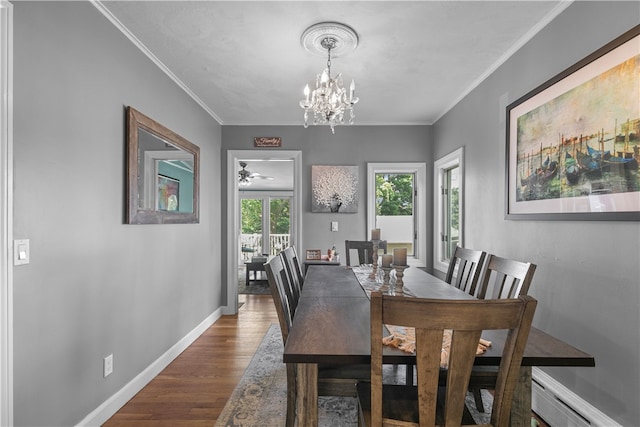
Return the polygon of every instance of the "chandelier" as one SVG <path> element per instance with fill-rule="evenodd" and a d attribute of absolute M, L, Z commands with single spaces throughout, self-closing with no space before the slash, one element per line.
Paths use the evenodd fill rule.
<path fill-rule="evenodd" d="M 332 78 L 331 71 L 331 56 L 332 50 L 342 52 L 351 49 L 355 49 L 358 40 L 357 35 L 351 28 L 339 23 L 321 23 L 308 28 L 303 34 L 301 42 L 306 49 L 314 53 L 327 52 L 327 66 L 322 73 L 317 75 L 315 81 L 315 89 L 311 91 L 308 83 L 304 89 L 304 99 L 299 102 L 300 107 L 304 109 L 304 127 L 307 128 L 309 124 L 309 115 L 313 112 L 313 125 L 328 124 L 334 134 L 335 132 L 334 126 L 345 124 L 345 114 L 348 114 L 347 124 L 353 124 L 355 119 L 354 106 L 359 100 L 355 95 L 355 83 L 352 79 L 348 90 L 344 88 L 341 72 Z"/>

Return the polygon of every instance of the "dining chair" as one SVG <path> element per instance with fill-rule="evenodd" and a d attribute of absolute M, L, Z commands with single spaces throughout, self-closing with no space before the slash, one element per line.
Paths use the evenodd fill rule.
<path fill-rule="evenodd" d="M 372 264 L 373 256 L 373 243 L 370 241 L 361 241 L 345 240 L 345 247 L 346 265 L 351 267 L 351 261 L 350 256 L 351 250 L 356 250 L 358 255 L 358 265 L 367 264 Z M 387 254 L 387 240 L 381 240 L 378 245 L 378 249 L 383 251 L 384 254 Z"/>
<path fill-rule="evenodd" d="M 499 299 L 516 298 L 523 295 L 527 295 L 536 269 L 536 264 L 499 257 L 490 253 L 487 260 L 486 267 L 477 295 L 481 299 Z M 473 368 L 469 385 L 469 389 L 473 396 L 478 410 L 483 413 L 484 406 L 480 389 L 494 389 L 497 377 L 497 371 L 495 367 L 487 366 Z"/>
<path fill-rule="evenodd" d="M 494 397 L 491 416 L 491 426 L 508 426 L 514 390 L 520 374 L 520 367 L 537 302 L 529 296 L 523 296 L 517 299 L 493 300 L 437 300 L 384 295 L 375 291 L 371 295 L 371 382 L 359 382 L 357 386 L 357 396 L 359 404 L 359 425 L 380 427 L 386 420 L 398 420 L 395 425 L 409 426 L 460 425 L 461 419 L 465 425 L 477 425 L 465 404 L 467 385 L 476 356 L 477 345 L 483 330 L 509 330 L 503 350 Z M 417 386 L 382 384 L 383 347 L 382 336 L 384 324 L 390 324 L 416 328 Z M 453 331 L 448 360 L 446 387 L 439 387 L 443 334 L 446 329 Z"/>
<path fill-rule="evenodd" d="M 329 365 L 319 364 L 318 369 L 318 396 L 338 396 L 355 397 L 355 386 L 357 381 L 370 379 L 369 365 Z M 295 311 L 292 307 L 292 294 L 286 290 L 290 287 L 288 283 L 288 274 L 280 256 L 271 259 L 265 266 L 271 293 L 275 306 L 283 341 L 285 345 L 293 322 Z M 292 427 L 295 422 L 296 384 L 297 380 L 296 365 L 289 362 L 286 366 L 287 386 L 287 398 L 286 427 Z"/>
<path fill-rule="evenodd" d="M 486 256 L 486 252 L 479 250 L 475 250 L 456 246 L 453 254 L 451 258 L 445 278 L 446 282 L 455 286 L 455 287 L 475 296 L 483 265 Z M 454 282 L 454 272 L 456 274 Z"/>
<path fill-rule="evenodd" d="M 499 257 L 490 253 L 487 260 L 487 264 L 478 293 L 478 298 L 483 299 L 487 298 L 492 299 L 515 298 L 521 295 L 527 295 L 530 286 L 536 269 L 536 265 L 528 262 L 525 262 Z"/>
<path fill-rule="evenodd" d="M 295 298 L 299 298 L 304 281 L 304 277 L 295 247 L 291 246 L 280 252 L 287 271 L 292 290 Z"/>

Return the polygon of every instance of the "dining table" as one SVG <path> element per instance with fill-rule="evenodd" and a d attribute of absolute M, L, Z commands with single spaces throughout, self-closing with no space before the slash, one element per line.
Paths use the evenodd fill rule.
<path fill-rule="evenodd" d="M 318 266 L 309 266 L 290 331 L 284 349 L 283 362 L 295 364 L 297 373 L 296 392 L 296 420 L 298 426 L 311 427 L 318 425 L 318 364 L 371 364 L 370 319 L 370 293 L 375 290 L 410 297 L 438 299 L 476 299 L 470 295 L 419 268 L 413 267 L 405 269 L 402 288 L 385 285 L 371 275 L 372 266 L 340 267 L 329 268 Z M 539 329 L 532 326 L 524 353 L 511 411 L 511 426 L 530 426 L 531 408 L 532 366 L 552 366 L 595 367 L 594 357 Z M 500 331 L 484 331 L 482 337 L 492 343 L 485 353 L 476 356 L 475 366 L 499 366 L 506 332 Z M 416 363 L 414 354 L 387 345 L 383 353 L 383 363 L 412 366 Z"/>

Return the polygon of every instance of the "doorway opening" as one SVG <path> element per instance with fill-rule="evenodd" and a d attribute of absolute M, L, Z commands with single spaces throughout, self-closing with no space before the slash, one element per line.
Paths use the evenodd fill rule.
<path fill-rule="evenodd" d="M 401 247 L 406 247 L 409 256 L 408 264 L 418 267 L 425 267 L 427 259 L 426 242 L 427 238 L 426 191 L 426 163 L 368 163 L 367 168 L 367 229 L 380 228 L 381 239 L 387 240 L 388 248 Z"/>
<path fill-rule="evenodd" d="M 415 186 L 415 174 L 385 173 L 375 173 L 376 189 L 376 214 L 375 219 L 376 227 L 384 230 L 384 238 L 387 242 L 387 247 L 390 252 L 395 248 L 403 247 L 407 248 L 407 255 L 415 256 L 415 245 L 417 237 L 414 212 Z"/>
<path fill-rule="evenodd" d="M 236 314 L 238 307 L 238 286 L 242 267 L 256 257 L 257 262 L 275 255 L 288 246 L 300 247 L 301 198 L 300 193 L 301 171 L 301 151 L 260 150 L 229 150 L 227 159 L 228 181 L 228 208 L 226 305 L 223 310 L 223 314 Z M 286 178 L 290 183 L 286 185 L 281 184 Z"/>

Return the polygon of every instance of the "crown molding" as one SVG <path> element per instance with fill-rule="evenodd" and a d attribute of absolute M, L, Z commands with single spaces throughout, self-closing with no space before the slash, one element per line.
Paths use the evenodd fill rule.
<path fill-rule="evenodd" d="M 210 115 L 215 120 L 222 126 L 223 121 L 211 110 L 207 104 L 203 101 L 183 82 L 158 58 L 121 22 L 104 6 L 100 0 L 91 0 L 89 1 L 120 31 L 142 52 L 188 95 Z"/>

